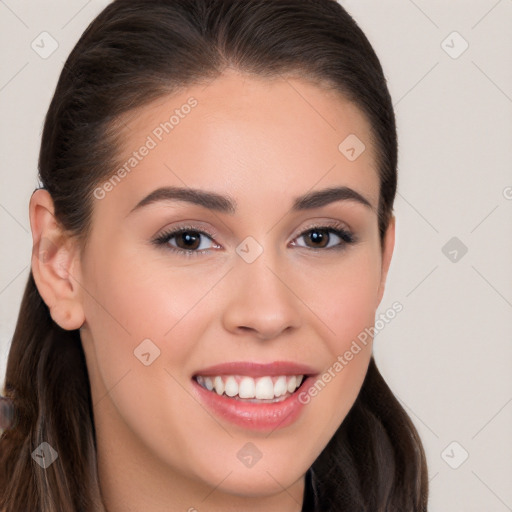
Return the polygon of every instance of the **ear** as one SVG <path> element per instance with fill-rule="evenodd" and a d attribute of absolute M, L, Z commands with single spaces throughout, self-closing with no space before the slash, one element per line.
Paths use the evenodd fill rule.
<path fill-rule="evenodd" d="M 395 217 L 396 216 L 392 215 L 387 229 L 384 237 L 384 241 L 382 254 L 381 273 L 381 279 L 379 285 L 377 305 L 378 306 L 382 300 L 385 288 L 385 284 L 395 244 Z"/>
<path fill-rule="evenodd" d="M 79 256 L 78 247 L 75 240 L 68 235 L 55 218 L 53 201 L 48 191 L 44 189 L 37 189 L 31 196 L 29 207 L 29 212 L 33 243 L 33 248 L 31 261 L 32 273 L 40 295 L 49 308 L 52 319 L 62 328 L 68 330 L 80 329 L 85 320 L 81 297 Z"/>

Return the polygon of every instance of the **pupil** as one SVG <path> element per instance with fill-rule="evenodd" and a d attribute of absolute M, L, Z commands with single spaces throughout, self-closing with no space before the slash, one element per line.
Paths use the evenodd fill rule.
<path fill-rule="evenodd" d="M 194 232 L 187 231 L 182 233 L 182 239 L 185 240 L 185 245 L 187 245 L 187 248 L 195 248 L 193 243 L 197 242 L 197 241 L 199 237 L 196 235 L 191 235 L 189 234 Z"/>
<path fill-rule="evenodd" d="M 327 240 L 328 236 L 326 236 L 325 231 L 326 230 L 322 230 L 316 229 L 316 230 L 310 232 L 310 238 L 315 242 L 320 242 L 321 247 L 322 246 L 326 244 L 321 244 L 322 240 Z"/>

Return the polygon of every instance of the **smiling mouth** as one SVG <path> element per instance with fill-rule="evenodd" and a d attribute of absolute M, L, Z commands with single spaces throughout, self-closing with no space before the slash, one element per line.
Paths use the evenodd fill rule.
<path fill-rule="evenodd" d="M 308 375 L 296 375 L 262 376 L 257 378 L 241 375 L 224 375 L 208 376 L 196 375 L 193 378 L 201 387 L 217 395 L 245 402 L 260 403 L 272 403 L 284 401 L 295 393 L 300 387 Z"/>

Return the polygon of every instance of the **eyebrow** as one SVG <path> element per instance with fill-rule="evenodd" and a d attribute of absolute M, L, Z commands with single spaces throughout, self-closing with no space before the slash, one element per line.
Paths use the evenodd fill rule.
<path fill-rule="evenodd" d="M 229 196 L 225 196 L 214 192 L 191 188 L 175 187 L 160 187 L 146 196 L 136 204 L 129 214 L 146 206 L 157 202 L 166 201 L 178 201 L 185 202 L 201 206 L 207 209 L 232 215 L 236 213 L 237 202 Z M 374 211 L 373 206 L 363 195 L 349 187 L 343 186 L 339 187 L 333 187 L 307 193 L 301 196 L 294 198 L 291 211 L 296 212 L 322 207 L 337 201 L 356 201 Z"/>

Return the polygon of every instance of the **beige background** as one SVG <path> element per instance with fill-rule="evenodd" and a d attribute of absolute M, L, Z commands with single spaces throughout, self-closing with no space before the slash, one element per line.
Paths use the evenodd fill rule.
<path fill-rule="evenodd" d="M 399 190 L 396 201 L 397 243 L 381 312 L 398 299 L 405 309 L 376 336 L 375 356 L 383 374 L 416 423 L 426 447 L 431 479 L 430 511 L 501 512 L 512 511 L 512 334 L 512 0 L 435 0 L 347 0 L 341 2 L 354 17 L 373 44 L 385 70 L 396 109 L 400 143 Z M 0 29 L 2 60 L 0 71 L 1 136 L 0 213 L 1 246 L 0 261 L 0 386 L 3 382 L 8 350 L 29 268 L 32 245 L 28 217 L 28 200 L 37 183 L 37 162 L 42 124 L 64 60 L 89 22 L 109 2 L 76 0 L 36 2 L 7 0 L 0 2 Z M 55 52 L 44 60 L 30 46 L 46 30 L 59 44 Z"/>

